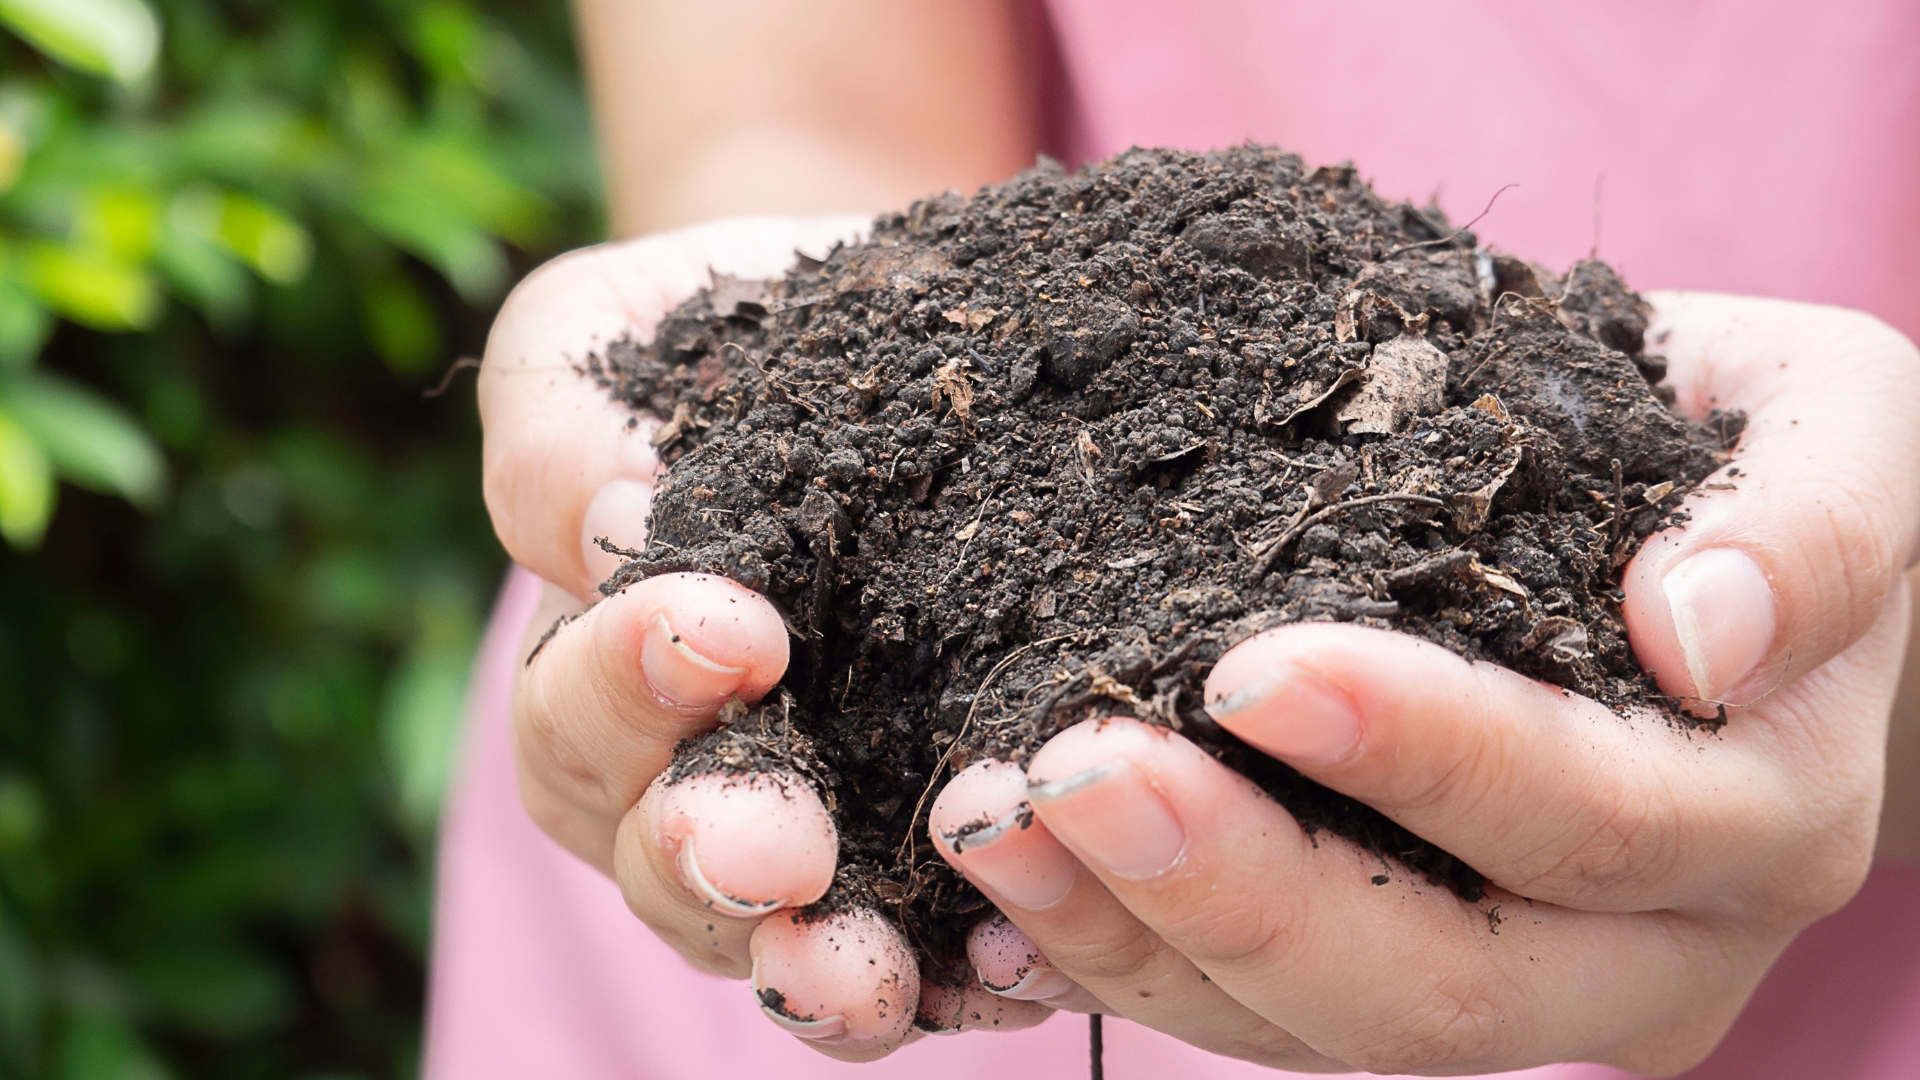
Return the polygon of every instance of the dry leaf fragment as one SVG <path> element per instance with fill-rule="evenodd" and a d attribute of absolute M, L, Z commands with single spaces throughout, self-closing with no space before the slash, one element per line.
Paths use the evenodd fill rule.
<path fill-rule="evenodd" d="M 1541 620 L 1532 627 L 1523 641 L 1523 646 L 1530 650 L 1546 651 L 1564 662 L 1587 658 L 1588 634 L 1584 626 L 1572 618 L 1561 616 L 1551 616 Z"/>
<path fill-rule="evenodd" d="M 1343 370 L 1332 383 L 1309 400 L 1293 409 L 1284 417 L 1276 423 L 1283 426 L 1291 423 L 1300 416 L 1322 405 L 1337 392 L 1361 378 L 1366 369 L 1366 364 Z"/>
<path fill-rule="evenodd" d="M 1672 493 L 1676 486 L 1675 481 L 1666 481 L 1651 486 L 1646 489 L 1643 496 L 1648 506 L 1656 505 Z"/>
<path fill-rule="evenodd" d="M 936 405 L 944 395 L 964 427 L 971 427 L 971 407 L 974 395 L 971 384 L 964 370 L 965 359 L 956 358 L 948 361 L 935 372 L 932 400 Z"/>
<path fill-rule="evenodd" d="M 677 403 L 673 418 L 657 428 L 651 435 L 650 442 L 656 448 L 665 447 L 678 439 L 695 424 L 690 407 L 686 402 Z"/>
<path fill-rule="evenodd" d="M 1488 415 L 1502 423 L 1510 423 L 1510 416 L 1504 405 L 1496 395 L 1489 393 L 1483 395 L 1471 403 L 1471 407 Z"/>
<path fill-rule="evenodd" d="M 1439 412 L 1443 406 L 1448 363 L 1445 354 L 1422 337 L 1403 334 L 1374 348 L 1366 368 L 1366 379 L 1357 393 L 1335 413 L 1345 433 L 1394 435 L 1411 417 Z"/>
<path fill-rule="evenodd" d="M 764 280 L 737 278 L 714 270 L 711 275 L 712 282 L 709 292 L 710 303 L 715 313 L 722 317 L 736 316 L 756 319 L 767 314 L 767 296 L 768 282 Z"/>
<path fill-rule="evenodd" d="M 1524 456 L 1524 448 L 1516 445 L 1512 450 L 1511 459 L 1494 479 L 1476 491 L 1454 494 L 1452 512 L 1456 529 L 1465 533 L 1471 533 L 1480 529 L 1488 519 L 1494 497 L 1519 466 Z"/>
<path fill-rule="evenodd" d="M 1084 428 L 1076 433 L 1075 446 L 1084 477 L 1090 482 L 1094 474 L 1093 459 L 1104 456 L 1090 435 Z"/>
<path fill-rule="evenodd" d="M 977 519 L 958 530 L 954 533 L 955 539 L 963 542 L 970 541 L 981 529 L 981 520 Z"/>
<path fill-rule="evenodd" d="M 950 265 L 946 257 L 937 250 L 910 244 L 899 244 L 858 251 L 848 257 L 846 272 L 838 279 L 835 288 L 840 293 L 868 292 L 887 287 L 911 290 L 917 288 L 925 277 Z"/>
<path fill-rule="evenodd" d="M 1349 460 L 1319 472 L 1309 480 L 1309 509 L 1317 509 L 1333 501 L 1358 478 L 1360 471 L 1359 465 Z"/>
<path fill-rule="evenodd" d="M 994 309 L 988 308 L 975 310 L 963 303 L 955 308 L 942 312 L 942 317 L 948 321 L 971 332 L 978 332 L 990 323 L 998 315 Z"/>
<path fill-rule="evenodd" d="M 1467 567 L 1469 573 L 1491 587 L 1508 593 L 1524 600 L 1530 596 L 1529 591 L 1519 582 L 1507 575 L 1484 566 L 1475 561 Z"/>
<path fill-rule="evenodd" d="M 1140 700 L 1131 687 L 1114 679 L 1110 674 L 1096 667 L 1093 671 L 1089 689 L 1092 693 L 1130 704 L 1141 704 Z"/>

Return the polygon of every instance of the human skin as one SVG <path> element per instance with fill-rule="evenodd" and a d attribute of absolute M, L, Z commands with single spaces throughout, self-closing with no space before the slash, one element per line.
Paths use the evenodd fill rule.
<path fill-rule="evenodd" d="M 1224 725 L 1329 784 L 1369 801 L 1488 873 L 1510 919 L 1485 951 L 1486 908 L 1372 887 L 1378 861 L 1337 844 L 1303 845 L 1290 819 L 1181 740 L 1121 722 L 1063 733 L 1018 776 L 969 769 L 935 801 L 934 830 L 1032 802 L 1038 825 L 952 857 L 1012 918 L 976 934 L 977 983 L 911 972 L 903 944 L 882 921 L 812 929 L 774 912 L 818 897 L 832 877 L 832 824 L 810 790 L 783 782 L 653 784 L 677 739 L 706 727 L 727 695 L 764 693 L 785 667 L 786 635 L 766 602 L 719 578 L 658 578 L 605 601 L 559 632 L 522 673 L 513 708 L 524 801 L 543 829 L 618 881 L 635 912 L 697 965 L 781 991 L 792 1015 L 773 1018 L 836 1058 L 879 1057 L 912 1036 L 906 1012 L 877 1004 L 913 990 L 935 1024 L 989 1002 L 1002 1030 L 1038 1022 L 1052 1005 L 1117 1013 L 1213 1050 L 1293 1068 L 1472 1072 L 1576 1057 L 1671 1072 L 1706 1053 L 1792 933 L 1852 895 L 1872 847 L 1888 706 L 1907 614 L 1898 572 L 1913 560 L 1915 437 L 1902 429 L 1920 393 L 1910 345 L 1868 318 L 1827 309 L 1679 295 L 1656 297 L 1680 404 L 1697 415 L 1709 400 L 1754 411 L 1738 490 L 1698 496 L 1683 537 L 1653 541 L 1628 569 L 1628 618 L 1637 652 L 1671 692 L 1750 701 L 1711 749 L 1596 712 L 1596 707 L 1383 632 L 1298 626 L 1245 643 L 1216 668 L 1208 691 Z M 1030 123 L 1017 88 L 987 85 L 1018 66 L 1013 19 L 875 23 L 858 3 L 809 10 L 808 34 L 780 33 L 790 5 L 734 5 L 766 34 L 730 36 L 690 10 L 585 2 L 579 11 L 609 152 L 616 220 L 645 230 L 723 212 L 858 209 L 1001 176 L 1023 163 Z M 776 274 L 796 247 L 818 254 L 858 218 L 736 221 L 573 254 L 535 273 L 510 298 L 491 337 L 481 383 L 488 504 L 507 550 L 551 584 L 532 634 L 578 608 L 611 564 L 591 538 L 639 543 L 655 461 L 640 429 L 570 364 L 621 333 L 641 337 L 712 268 L 745 277 Z M 805 42 L 852 40 L 876 26 L 935 57 L 911 72 L 936 89 L 877 119 L 806 83 Z M 891 982 L 882 986 L 820 963 L 824 935 L 854 931 Z M 674 97 L 724 46 L 725 92 Z M 1158 806 L 1167 813 L 1114 836 L 1115 808 Z M 1000 110 L 991 123 L 936 114 L 950 104 Z M 1901 818 L 1884 835 L 1911 848 L 1918 828 Z M 838 51 L 844 81 L 873 48 Z M 745 110 L 792 95 L 811 106 Z M 624 62 L 643 39 L 657 64 Z M 741 110 L 757 116 L 751 131 L 728 126 Z M 1716 551 L 1676 575 L 1685 554 Z"/>

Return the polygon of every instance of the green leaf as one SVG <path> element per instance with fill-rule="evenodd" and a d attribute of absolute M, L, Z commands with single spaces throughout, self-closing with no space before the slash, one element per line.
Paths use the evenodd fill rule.
<path fill-rule="evenodd" d="M 30 549 L 39 543 L 52 512 L 55 495 L 51 466 L 40 446 L 24 427 L 4 412 L 0 412 L 0 535 L 15 548 Z"/>
<path fill-rule="evenodd" d="M 211 1037 L 229 1039 L 262 1032 L 283 1023 L 296 1004 L 294 995 L 282 973 L 240 943 L 196 934 L 150 943 L 148 952 L 135 963 L 130 974 L 154 1012 L 167 1020 Z"/>
<path fill-rule="evenodd" d="M 33 948 L 7 917 L 4 909 L 0 907 L 0 1040 L 15 1061 L 31 1060 L 37 1037 L 44 1001 L 40 971 Z"/>
<path fill-rule="evenodd" d="M 427 587 L 420 599 L 416 639 L 410 653 L 388 685 L 382 702 L 381 739 L 403 817 L 425 834 L 436 819 L 449 782 L 463 721 L 466 694 L 479 633 L 471 596 L 447 581 Z"/>
<path fill-rule="evenodd" d="M 20 174 L 28 152 L 28 147 L 24 136 L 4 113 L 0 111 L 0 193 L 10 190 Z"/>
<path fill-rule="evenodd" d="M 159 235 L 160 215 L 158 201 L 151 192 L 142 188 L 115 184 L 99 186 L 85 193 L 74 222 L 74 236 L 80 247 L 105 254 L 116 262 L 130 265 L 142 263 L 151 256 Z"/>
<path fill-rule="evenodd" d="M 0 370 L 17 370 L 30 366 L 38 354 L 52 328 L 53 320 L 45 308 L 26 290 L 10 280 L 0 279 Z"/>
<path fill-rule="evenodd" d="M 188 174 L 255 184 L 270 180 L 297 176 L 320 165 L 327 154 L 333 151 L 334 138 L 321 124 L 304 119 L 284 102 L 249 97 L 210 105 L 186 120 L 176 133 L 177 167 Z"/>
<path fill-rule="evenodd" d="M 218 329 L 231 333 L 244 325 L 251 310 L 253 297 L 252 286 L 245 269 L 224 251 L 203 239 L 170 228 L 157 252 L 156 264 L 177 293 L 199 308 Z"/>
<path fill-rule="evenodd" d="M 31 779 L 25 776 L 0 772 L 0 852 L 19 850 L 39 840 L 44 829 L 45 817 L 44 799 Z"/>
<path fill-rule="evenodd" d="M 165 1080 L 169 1075 L 128 1024 L 117 1018 L 99 1012 L 88 1011 L 72 1016 L 67 1022 L 61 1041 L 57 1077 L 61 1080 Z"/>
<path fill-rule="evenodd" d="M 411 191 L 389 190 L 370 192 L 355 207 L 366 224 L 398 247 L 436 267 L 469 302 L 482 303 L 498 295 L 505 283 L 508 269 L 506 260 L 497 243 L 476 222 L 441 200 Z"/>
<path fill-rule="evenodd" d="M 399 173 L 381 178 L 386 185 L 445 201 L 498 236 L 525 247 L 538 242 L 550 226 L 551 209 L 543 198 L 512 180 L 491 162 L 489 146 L 476 135 L 462 131 L 439 130 L 408 140 L 393 166 Z"/>
<path fill-rule="evenodd" d="M 239 193 L 202 187 L 186 190 L 175 199 L 171 217 L 176 231 L 217 244 L 249 265 L 264 278 L 279 284 L 291 284 L 303 278 L 311 262 L 314 241 L 306 229 L 279 210 L 259 200 Z"/>
<path fill-rule="evenodd" d="M 0 408 L 4 408 L 43 450 L 60 475 L 86 488 L 124 497 L 143 507 L 153 507 L 165 490 L 166 466 L 158 447 L 144 429 L 116 405 L 84 387 L 48 373 L 26 373 L 0 383 Z"/>
<path fill-rule="evenodd" d="M 161 297 L 151 277 L 139 268 L 94 251 L 68 248 L 44 242 L 28 250 L 25 269 L 27 281 L 45 304 L 74 321 L 103 330 L 118 331 L 146 329 L 160 314 Z"/>
<path fill-rule="evenodd" d="M 490 73 L 487 54 L 488 39 L 474 13 L 465 5 L 434 0 L 421 6 L 415 14 L 411 28 L 411 48 L 440 81 L 488 88 Z"/>
<path fill-rule="evenodd" d="M 390 370 L 404 377 L 414 377 L 429 369 L 441 351 L 442 345 L 438 320 L 426 299 L 405 275 L 397 273 L 377 278 L 361 291 L 361 310 L 364 327 L 372 344 Z"/>
<path fill-rule="evenodd" d="M 160 39 L 160 24 L 153 10 L 142 0 L 0 0 L 0 20 L 46 55 L 69 66 L 126 83 L 140 79 L 154 66 Z"/>

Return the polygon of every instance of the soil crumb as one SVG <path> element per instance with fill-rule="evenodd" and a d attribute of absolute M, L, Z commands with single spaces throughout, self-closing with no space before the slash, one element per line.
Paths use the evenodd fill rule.
<path fill-rule="evenodd" d="M 1307 171 L 1296 156 L 1253 145 L 1207 154 L 1137 149 L 1072 173 L 1050 163 L 968 198 L 952 192 L 877 219 L 871 237 L 769 283 L 720 278 L 665 319 L 651 343 L 618 342 L 587 370 L 628 406 L 663 419 L 653 439 L 671 468 L 653 503 L 650 543 L 602 587 L 609 594 L 652 574 L 691 570 L 724 574 L 768 595 L 787 616 L 796 646 L 787 679 L 759 708 L 730 707 L 719 730 L 680 747 L 676 773 L 770 769 L 816 784 L 841 829 L 841 870 L 820 911 L 865 904 L 893 914 L 928 958 L 952 957 L 988 903 L 937 857 L 926 834 L 926 810 L 942 780 L 982 757 L 1022 762 L 1056 731 L 1091 717 L 1127 715 L 1175 730 L 1256 781 L 1312 832 L 1338 835 L 1474 900 L 1484 879 L 1447 853 L 1236 741 L 1202 711 L 1201 681 L 1226 648 L 1268 627 L 1317 619 L 1393 628 L 1623 708 L 1671 709 L 1631 657 L 1620 612 L 1619 572 L 1647 535 L 1678 520 L 1679 499 L 1726 460 L 1739 417 L 1689 424 L 1668 407 L 1662 359 L 1642 354 L 1648 307 L 1601 261 L 1582 261 L 1564 275 L 1481 246 L 1437 209 L 1380 199 L 1349 164 Z"/>

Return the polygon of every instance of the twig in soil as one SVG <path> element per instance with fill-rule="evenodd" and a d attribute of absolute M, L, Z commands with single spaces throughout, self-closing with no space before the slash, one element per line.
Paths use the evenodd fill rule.
<path fill-rule="evenodd" d="M 1277 564 L 1290 542 L 1307 529 L 1339 512 L 1363 505 L 1387 502 L 1406 502 L 1443 508 L 1447 504 L 1440 499 L 1411 493 L 1384 493 L 1360 497 L 1333 504 L 1292 524 L 1268 549 L 1255 573 L 1255 581 L 1263 579 Z"/>
<path fill-rule="evenodd" d="M 1089 1015 L 1090 1080 L 1103 1080 L 1104 1076 L 1103 1015 L 1096 1012 Z"/>
<path fill-rule="evenodd" d="M 1448 243 L 1465 233 L 1488 215 L 1499 197 L 1507 190 L 1521 185 L 1516 182 L 1505 185 L 1497 190 L 1479 215 L 1447 236 L 1427 241 L 1403 245 L 1390 250 L 1386 258 L 1390 259 L 1405 251 L 1414 250 L 1424 247 Z"/>
<path fill-rule="evenodd" d="M 917 799 L 906 834 L 896 856 L 902 865 L 910 860 L 913 837 L 913 823 L 918 821 L 927 799 L 937 784 L 945 767 L 971 726 L 982 699 L 996 678 L 1019 657 L 1031 649 L 1076 636 L 1077 632 L 1055 636 L 1027 643 L 1009 653 L 991 668 L 974 692 L 973 698 L 962 724 L 931 772 L 928 784 Z M 909 899 L 915 892 L 914 883 L 910 879 L 907 894 Z"/>
<path fill-rule="evenodd" d="M 972 540 L 977 534 L 987 506 L 999 489 L 998 485 L 990 488 L 982 499 L 976 516 L 969 529 L 961 550 L 956 557 L 954 563 L 940 583 L 943 587 L 964 563 L 967 552 L 970 548 Z"/>
<path fill-rule="evenodd" d="M 1503 343 L 1495 349 L 1461 380 L 1460 386 L 1462 390 L 1469 386 L 1477 376 L 1486 366 L 1505 352 L 1510 347 L 1508 343 Z"/>
<path fill-rule="evenodd" d="M 470 357 L 463 357 L 458 359 L 449 366 L 439 383 L 434 387 L 422 391 L 422 399 L 433 399 L 442 396 L 449 390 L 454 379 L 461 371 L 472 369 L 478 370 L 482 365 L 480 360 Z"/>
<path fill-rule="evenodd" d="M 1617 545 L 1627 512 L 1624 493 L 1622 464 L 1619 459 L 1611 459 L 1610 463 L 1614 489 L 1616 511 L 1612 525 L 1609 546 Z"/>

